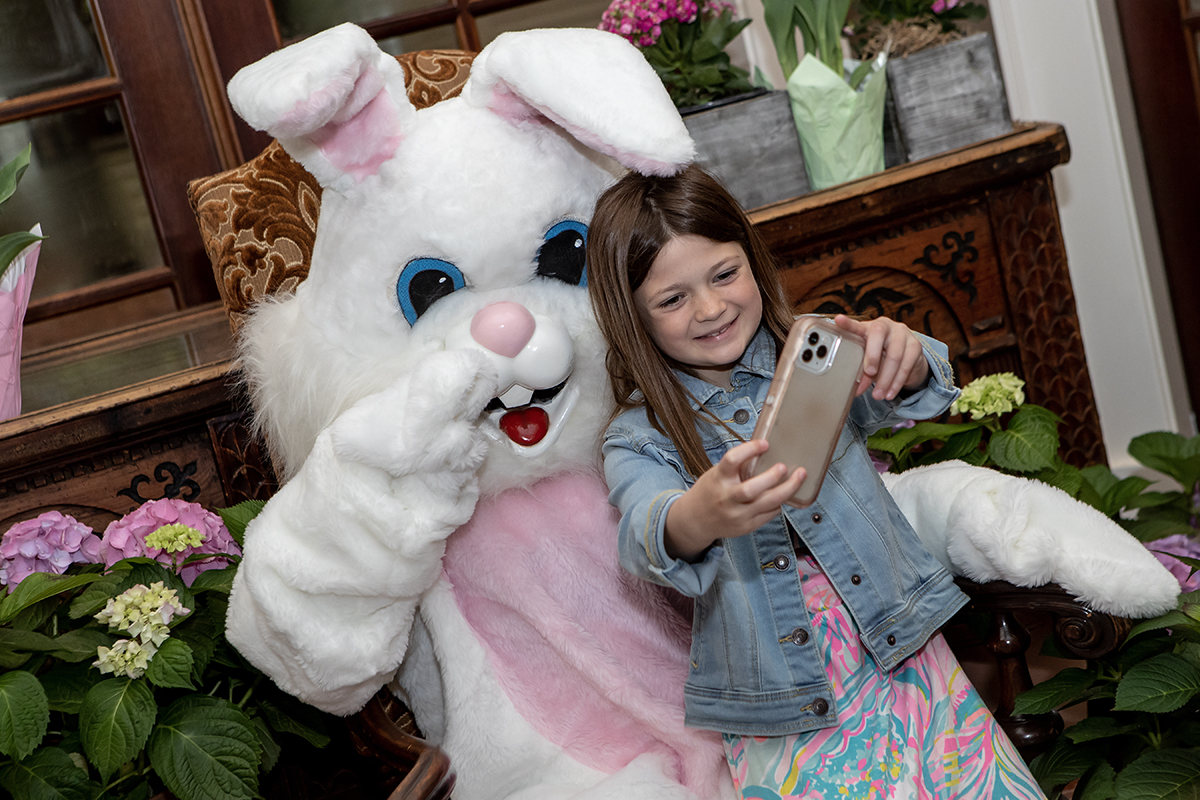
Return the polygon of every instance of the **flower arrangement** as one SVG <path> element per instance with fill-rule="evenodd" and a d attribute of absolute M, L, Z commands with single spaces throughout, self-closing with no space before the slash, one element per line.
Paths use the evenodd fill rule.
<path fill-rule="evenodd" d="M 0 605 L 0 784 L 13 798 L 148 798 L 165 790 L 181 800 L 220 800 L 258 797 L 260 774 L 270 772 L 284 746 L 324 747 L 329 741 L 325 715 L 286 696 L 228 645 L 223 635 L 227 599 L 240 556 L 240 540 L 246 523 L 263 507 L 254 500 L 216 513 L 177 499 L 154 500 L 109 525 L 102 536 L 55 510 L 14 526 L 0 540 L 0 574 L 9 590 Z"/>
<path fill-rule="evenodd" d="M 903 57 L 937 45 L 953 41 L 963 36 L 962 24 L 970 21 L 981 20 L 987 16 L 987 7 L 963 0 L 855 0 L 854 17 L 849 43 L 856 57 L 864 59 L 872 57 L 887 47 L 894 57 Z"/>
<path fill-rule="evenodd" d="M 722 0 L 622 0 L 614 0 L 602 15 L 599 28 L 622 36 L 638 47 L 663 82 L 677 108 L 687 108 L 753 90 L 747 71 L 731 64 L 725 49 L 751 21 L 733 19 L 733 5 Z"/>

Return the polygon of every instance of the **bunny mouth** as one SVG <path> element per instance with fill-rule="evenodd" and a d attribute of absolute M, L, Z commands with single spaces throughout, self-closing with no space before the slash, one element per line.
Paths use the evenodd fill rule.
<path fill-rule="evenodd" d="M 556 441 L 563 422 L 573 408 L 578 398 L 578 389 L 568 385 L 569 380 L 550 388 L 535 390 L 527 402 L 509 408 L 500 397 L 493 398 L 485 408 L 484 431 L 494 440 L 507 442 L 518 454 L 531 457 L 541 454 Z"/>

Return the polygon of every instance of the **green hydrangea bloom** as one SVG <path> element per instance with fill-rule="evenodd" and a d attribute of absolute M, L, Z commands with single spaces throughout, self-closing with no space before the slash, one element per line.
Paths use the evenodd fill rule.
<path fill-rule="evenodd" d="M 139 584 L 132 587 L 116 597 L 110 599 L 104 609 L 96 614 L 94 618 L 103 623 L 107 623 L 111 629 L 126 631 L 144 645 L 149 645 L 156 649 L 169 635 L 169 624 L 176 615 L 182 616 L 191 612 L 180 604 L 175 590 L 165 588 L 161 581 L 154 583 L 149 587 Z"/>
<path fill-rule="evenodd" d="M 118 641 L 110 648 L 102 646 L 98 648 L 98 659 L 91 665 L 96 667 L 104 674 L 112 674 L 118 677 L 125 676 L 136 679 L 143 675 L 150 661 L 157 652 L 157 645 L 144 643 L 135 640 L 123 639 Z"/>
<path fill-rule="evenodd" d="M 1025 402 L 1025 395 L 1023 391 L 1024 381 L 1011 372 L 983 376 L 974 380 L 964 387 L 960 396 L 952 405 L 950 410 L 952 414 L 970 414 L 972 420 L 979 420 L 988 416 L 995 416 L 1012 411 Z"/>
<path fill-rule="evenodd" d="M 160 549 L 168 553 L 178 553 L 190 548 L 199 547 L 203 542 L 205 537 L 200 531 L 179 523 L 163 526 L 145 536 L 145 543 L 148 547 Z"/>

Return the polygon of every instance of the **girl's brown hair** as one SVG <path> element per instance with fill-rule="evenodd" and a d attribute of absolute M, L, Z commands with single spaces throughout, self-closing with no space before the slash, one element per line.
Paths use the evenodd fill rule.
<path fill-rule="evenodd" d="M 687 470 L 696 477 L 712 466 L 696 427 L 701 418 L 711 423 L 714 417 L 694 411 L 688 401 L 689 395 L 672 370 L 688 368 L 664 355 L 652 341 L 633 298 L 665 244 L 682 235 L 697 235 L 718 243 L 736 242 L 743 247 L 763 301 L 763 325 L 780 351 L 793 320 L 774 257 L 735 199 L 716 179 L 694 164 L 672 177 L 658 177 L 629 173 L 600 196 L 588 233 L 587 262 L 589 293 L 597 321 L 609 347 L 606 363 L 618 411 L 645 405 L 650 423 L 678 447 Z"/>

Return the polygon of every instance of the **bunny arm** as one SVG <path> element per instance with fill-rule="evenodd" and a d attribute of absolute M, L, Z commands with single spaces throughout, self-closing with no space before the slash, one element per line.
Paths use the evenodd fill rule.
<path fill-rule="evenodd" d="M 478 494 L 476 472 L 485 455 L 486 439 L 478 429 L 479 412 L 495 391 L 495 376 L 481 355 L 467 350 L 433 354 L 383 392 L 362 399 L 321 432 L 306 462 L 247 529 L 244 557 L 234 582 L 227 622 L 227 637 L 240 652 L 291 694 L 329 712 L 344 715 L 357 711 L 393 674 L 404 657 L 416 604 L 440 573 L 445 538 L 471 517 Z"/>

